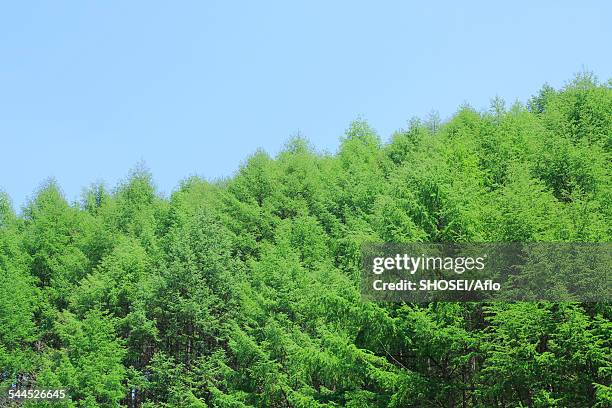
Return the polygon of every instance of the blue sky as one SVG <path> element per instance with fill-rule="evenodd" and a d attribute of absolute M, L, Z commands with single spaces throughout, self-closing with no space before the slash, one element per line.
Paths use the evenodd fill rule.
<path fill-rule="evenodd" d="M 606 80 L 612 76 L 611 29 L 612 2 L 517 1 L 499 2 L 332 1 L 278 2 L 191 1 L 169 2 L 145 1 L 14 1 L 0 5 L 0 189 L 9 193 L 18 209 L 46 178 L 55 177 L 70 201 L 77 199 L 83 188 L 95 181 L 104 181 L 112 187 L 143 159 L 153 174 L 160 191 L 169 194 L 183 178 L 195 174 L 210 178 L 232 175 L 249 155 L 260 147 L 274 154 L 290 136 L 300 132 L 319 148 L 335 152 L 340 137 L 354 118 L 365 117 L 384 139 L 414 116 L 424 117 L 434 108 L 447 118 L 464 102 L 484 110 L 496 94 L 510 102 L 527 100 L 545 81 L 558 88 L 584 67 Z"/>

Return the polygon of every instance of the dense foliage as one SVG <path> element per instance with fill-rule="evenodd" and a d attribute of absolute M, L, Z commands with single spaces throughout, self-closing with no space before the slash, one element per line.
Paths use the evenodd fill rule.
<path fill-rule="evenodd" d="M 54 181 L 46 182 L 17 216 L 6 196 L 0 196 L 0 386 L 67 388 L 71 399 L 48 406 L 85 407 L 485 407 L 608 407 L 612 405 L 611 311 L 609 304 L 545 303 L 482 303 L 384 304 L 361 301 L 358 286 L 362 242 L 611 242 L 612 233 L 612 87 L 585 73 L 559 91 L 546 86 L 524 106 L 518 103 L 507 109 L 498 98 L 487 113 L 464 106 L 447 122 L 413 120 L 385 144 L 364 121 L 351 124 L 336 154 L 315 152 L 303 138 L 292 139 L 275 159 L 260 151 L 250 157 L 233 178 L 215 183 L 190 177 L 167 199 L 157 194 L 148 172 L 138 168 L 112 192 L 98 184 L 87 189 L 79 203 L 68 204 Z"/>

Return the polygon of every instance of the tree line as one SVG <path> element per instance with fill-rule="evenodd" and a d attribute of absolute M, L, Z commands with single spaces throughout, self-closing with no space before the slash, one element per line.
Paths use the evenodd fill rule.
<path fill-rule="evenodd" d="M 66 407 L 557 407 L 611 407 L 611 309 L 608 303 L 493 302 L 489 303 L 379 303 L 362 301 L 359 290 L 362 244 L 382 242 L 611 242 L 612 233 L 611 149 L 612 145 L 612 81 L 600 82 L 590 74 L 580 74 L 560 90 L 545 86 L 525 104 L 506 105 L 498 98 L 486 112 L 464 105 L 447 121 L 413 119 L 385 143 L 364 120 L 351 123 L 334 154 L 318 151 L 302 138 L 292 138 L 275 158 L 260 150 L 248 158 L 232 178 L 214 181 L 188 177 L 167 199 L 157 192 L 150 173 L 139 167 L 113 190 L 99 183 L 87 188 L 78 202 L 68 203 L 55 181 L 46 182 L 17 214 L 4 193 L 0 200 L 0 405 Z M 53 402 L 11 402 L 4 391 L 10 388 L 66 388 L 69 399 Z"/>

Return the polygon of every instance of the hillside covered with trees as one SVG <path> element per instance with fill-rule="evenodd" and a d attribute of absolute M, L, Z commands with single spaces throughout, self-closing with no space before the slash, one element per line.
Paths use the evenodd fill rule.
<path fill-rule="evenodd" d="M 86 190 L 80 202 L 68 203 L 55 181 L 46 182 L 19 213 L 4 194 L 0 200 L 0 406 L 13 406 L 6 396 L 7 387 L 67 388 L 70 399 L 35 406 L 72 407 L 536 407 L 612 407 L 612 311 L 608 303 L 379 303 L 363 301 L 358 290 L 363 242 L 611 242 L 612 235 L 612 81 L 602 83 L 583 73 L 559 91 L 545 85 L 527 104 L 506 105 L 497 98 L 486 113 L 463 105 L 449 121 L 415 119 L 385 142 L 362 120 L 351 123 L 335 154 L 317 152 L 305 139 L 293 138 L 275 158 L 261 151 L 254 153 L 231 179 L 213 182 L 194 177 L 185 180 L 167 199 L 158 194 L 148 171 L 139 168 L 113 190 L 97 183 Z"/>

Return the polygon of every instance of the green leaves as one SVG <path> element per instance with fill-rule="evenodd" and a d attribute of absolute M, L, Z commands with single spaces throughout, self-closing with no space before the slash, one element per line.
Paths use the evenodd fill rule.
<path fill-rule="evenodd" d="M 125 351 L 121 343 L 116 337 L 115 326 L 116 322 L 97 309 L 87 312 L 83 319 L 77 319 L 72 313 L 64 312 L 59 315 L 55 329 L 63 347 L 48 352 L 48 361 L 39 374 L 36 382 L 37 388 L 62 388 L 67 389 L 67 393 L 72 401 L 79 401 L 86 406 L 112 406 L 118 403 L 124 396 L 126 391 L 123 382 L 125 378 L 125 369 L 122 362 Z"/>
<path fill-rule="evenodd" d="M 168 199 L 159 196 L 149 172 L 140 165 L 114 190 L 97 183 L 86 190 L 80 203 L 68 204 L 54 181 L 45 182 L 19 216 L 14 213 L 7 195 L 0 194 L 0 386 L 67 388 L 70 398 L 58 406 L 75 407 L 477 407 L 608 407 L 611 397 L 610 307 L 606 304 L 542 303 L 434 303 L 426 305 L 369 303 L 359 293 L 362 244 L 370 242 L 609 242 L 612 236 L 611 141 L 612 94 L 609 83 L 602 84 L 590 75 L 581 75 L 559 91 L 546 86 L 525 107 L 518 103 L 508 108 L 496 97 L 489 112 L 478 112 L 465 104 L 445 123 L 435 113 L 424 123 L 415 118 L 386 144 L 364 120 L 353 121 L 341 139 L 337 154 L 317 152 L 303 137 L 292 138 L 274 158 L 260 150 L 247 159 L 233 178 L 214 182 L 188 177 Z M 592 260 L 587 254 L 575 285 L 594 285 Z M 535 281 L 539 276 L 536 264 L 524 273 Z"/>

